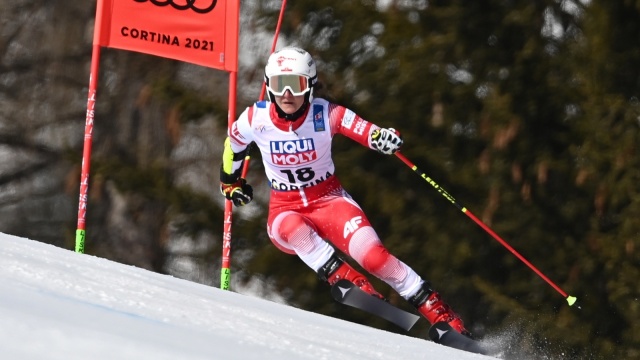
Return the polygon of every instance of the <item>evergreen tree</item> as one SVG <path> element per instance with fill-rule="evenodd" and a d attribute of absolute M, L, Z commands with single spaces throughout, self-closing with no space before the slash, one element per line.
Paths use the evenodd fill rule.
<path fill-rule="evenodd" d="M 612 358 L 635 358 L 639 356 L 638 345 L 640 341 L 636 321 L 639 315 L 637 278 L 640 274 L 637 245 L 640 238 L 640 222 L 637 215 L 640 208 L 640 152 L 639 148 L 640 106 L 640 69 L 637 65 L 640 60 L 640 7 L 636 1 L 594 1 L 585 9 L 583 26 L 573 49 L 575 64 L 575 77 L 571 80 L 579 85 L 581 96 L 580 102 L 571 105 L 571 123 L 581 139 L 573 144 L 572 151 L 577 170 L 575 185 L 587 192 L 589 201 L 588 232 L 581 240 L 583 250 L 574 265 L 574 272 L 581 281 L 590 320 L 586 326 L 590 331 L 589 342 L 594 342 L 601 354 L 612 354 Z"/>

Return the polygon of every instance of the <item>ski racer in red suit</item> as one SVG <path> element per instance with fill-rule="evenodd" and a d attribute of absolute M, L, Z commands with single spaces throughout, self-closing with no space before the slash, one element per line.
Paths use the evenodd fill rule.
<path fill-rule="evenodd" d="M 238 207 L 252 201 L 253 190 L 240 176 L 247 146 L 253 141 L 259 148 L 271 188 L 267 229 L 270 240 L 283 252 L 296 255 L 324 281 L 332 284 L 344 278 L 352 282 L 369 294 L 382 298 L 365 277 L 346 262 L 342 256 L 349 256 L 366 270 L 388 284 L 412 305 L 431 323 L 445 321 L 462 334 L 469 335 L 460 318 L 440 298 L 439 294 L 411 268 L 391 254 L 382 243 L 363 211 L 342 187 L 336 175 L 331 153 L 331 142 L 334 135 L 339 134 L 347 137 L 362 145 L 387 155 L 394 154 L 401 146 L 403 142 L 398 131 L 379 127 L 363 119 L 347 108 L 313 96 L 313 89 L 317 82 L 316 65 L 309 53 L 299 48 L 285 48 L 269 56 L 265 71 L 265 80 L 270 101 L 258 102 L 244 111 L 233 125 L 225 142 L 221 175 L 221 192 Z"/>

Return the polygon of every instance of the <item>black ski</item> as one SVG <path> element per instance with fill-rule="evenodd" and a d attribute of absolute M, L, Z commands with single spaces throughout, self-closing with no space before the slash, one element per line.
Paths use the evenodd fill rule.
<path fill-rule="evenodd" d="M 409 331 L 420 318 L 419 316 L 396 307 L 383 300 L 369 294 L 363 291 L 348 280 L 342 279 L 337 282 L 332 286 L 331 291 L 333 298 L 340 303 L 354 307 L 380 317 L 393 323 L 407 331 Z M 439 322 L 432 325 L 429 331 L 429 338 L 436 343 L 446 346 L 469 352 L 487 355 L 492 355 L 476 341 L 455 331 L 447 322 Z"/>
<path fill-rule="evenodd" d="M 407 331 L 410 330 L 420 317 L 412 313 L 405 311 L 394 306 L 383 300 L 369 294 L 365 292 L 346 279 L 341 279 L 332 286 L 331 292 L 334 299 L 339 302 L 365 311 L 389 321 L 393 323 Z"/>
<path fill-rule="evenodd" d="M 429 336 L 432 341 L 450 347 L 469 352 L 486 355 L 490 355 L 489 351 L 480 346 L 478 342 L 468 337 L 457 332 L 446 322 L 437 322 L 430 327 Z"/>

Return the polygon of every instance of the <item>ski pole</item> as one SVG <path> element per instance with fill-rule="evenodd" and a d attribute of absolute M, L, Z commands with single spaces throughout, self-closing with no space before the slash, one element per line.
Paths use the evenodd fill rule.
<path fill-rule="evenodd" d="M 428 183 L 457 208 L 465 214 L 513 254 L 544 280 L 559 293 L 563 296 L 570 306 L 576 305 L 576 307 L 580 309 L 582 308 L 576 304 L 577 298 L 569 295 L 558 286 L 513 248 L 504 240 L 473 214 L 468 209 L 457 202 L 453 196 L 449 194 L 446 190 L 437 184 L 434 180 L 429 177 L 403 155 L 399 151 L 394 154 Z"/>

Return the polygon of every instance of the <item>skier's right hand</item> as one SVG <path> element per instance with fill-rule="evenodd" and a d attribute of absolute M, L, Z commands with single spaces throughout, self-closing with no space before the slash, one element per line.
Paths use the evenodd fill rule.
<path fill-rule="evenodd" d="M 371 138 L 370 140 L 372 148 L 383 154 L 390 155 L 396 153 L 400 148 L 403 144 L 402 136 L 401 136 L 399 131 L 398 131 L 393 128 L 381 128 L 374 130 L 371 134 Z"/>
<path fill-rule="evenodd" d="M 251 186 L 247 184 L 245 179 L 240 178 L 239 180 L 232 184 L 226 184 L 222 182 L 220 188 L 221 192 L 227 199 L 232 201 L 235 206 L 243 206 L 251 202 L 253 198 L 253 190 Z"/>

